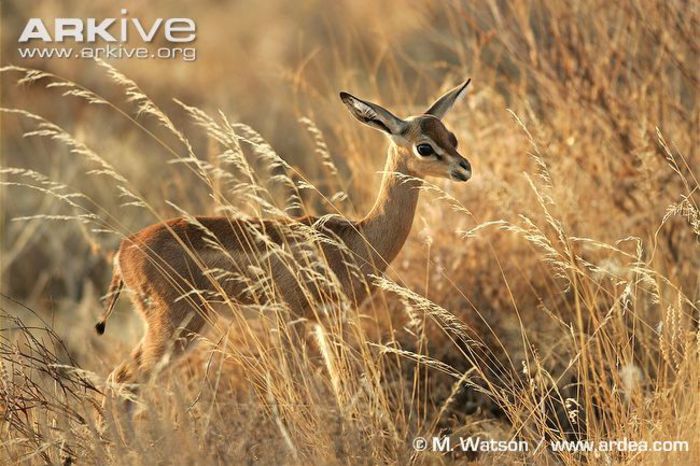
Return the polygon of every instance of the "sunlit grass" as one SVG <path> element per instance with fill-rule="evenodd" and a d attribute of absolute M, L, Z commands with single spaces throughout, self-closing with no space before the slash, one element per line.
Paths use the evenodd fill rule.
<path fill-rule="evenodd" d="M 697 80 L 691 66 L 698 41 L 689 31 L 698 13 L 660 2 L 642 12 L 634 3 L 611 7 L 537 3 L 489 8 L 458 4 L 404 8 L 403 15 L 430 45 L 430 57 L 417 64 L 405 25 L 382 24 L 380 11 L 329 11 L 336 22 L 344 13 L 350 25 L 340 33 L 314 29 L 313 38 L 335 44 L 298 69 L 280 73 L 295 91 L 252 92 L 239 106 L 257 108 L 261 115 L 241 120 L 209 96 L 206 82 L 193 81 L 196 104 L 168 87 L 168 77 L 135 69 L 136 79 L 118 63 L 83 63 L 87 78 L 50 64 L 3 67 L 3 293 L 1 341 L 2 462 L 176 463 L 436 464 L 462 461 L 460 455 L 413 451 L 414 436 L 473 435 L 500 440 L 585 439 L 688 440 L 691 453 L 674 453 L 673 463 L 691 464 L 699 446 L 700 344 L 698 277 Z M 282 256 L 307 294 L 316 300 L 315 320 L 294 317 L 275 289 L 264 259 L 247 271 L 229 267 L 204 271 L 216 293 L 182 289 L 182 299 L 224 300 L 227 311 L 185 359 L 140 388 L 133 425 L 116 410 L 108 410 L 101 427 L 96 416 L 103 392 L 131 393 L 105 379 L 140 337 L 141 327 L 124 297 L 102 340 L 92 333 L 110 270 L 111 253 L 121 239 L 148 224 L 178 215 L 195 224 L 201 214 L 285 219 L 285 237 L 308 245 L 308 254 L 294 255 L 255 230 L 265 255 Z M 379 289 L 371 301 L 355 309 L 318 251 L 327 238 L 293 219 L 304 214 L 360 216 L 373 202 L 384 159 L 384 141 L 357 127 L 335 103 L 337 90 L 349 88 L 408 114 L 420 111 L 424 100 L 465 77 L 470 74 L 475 89 L 447 121 L 476 170 L 474 179 L 459 187 L 430 179 L 424 186 L 412 236 L 384 277 L 371 277 L 365 286 Z M 580 464 L 584 456 L 540 450 L 513 454 L 484 454 L 477 458 L 484 463 Z M 240 308 L 221 295 L 219 283 L 246 279 L 249 293 L 259 298 L 258 319 L 245 319 Z M 592 464 L 664 464 L 664 454 L 587 454 Z M 392 39 L 392 49 L 357 42 L 357 27 L 376 25 L 379 35 Z M 272 119 L 285 123 L 270 135 L 262 129 L 268 107 Z M 364 59 L 354 62 L 341 53 L 345 46 Z M 212 235 L 211 250 L 225 251 Z M 166 89 L 150 96 L 156 82 Z M 73 105 L 64 115 L 55 107 Z"/>

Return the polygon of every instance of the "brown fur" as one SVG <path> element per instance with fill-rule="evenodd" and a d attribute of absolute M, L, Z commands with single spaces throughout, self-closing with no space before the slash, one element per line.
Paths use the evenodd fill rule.
<path fill-rule="evenodd" d="M 114 370 L 112 375 L 114 382 L 138 382 L 148 376 L 167 353 L 176 356 L 184 351 L 192 340 L 217 313 L 239 310 L 251 305 L 263 305 L 279 298 L 286 302 L 293 313 L 299 316 L 314 317 L 313 305 L 324 290 L 309 291 L 299 284 L 305 282 L 303 275 L 304 254 L 313 249 L 304 235 L 296 236 L 290 233 L 301 226 L 309 227 L 345 246 L 341 248 L 328 241 L 321 242 L 322 255 L 352 303 L 359 305 L 368 295 L 367 280 L 360 280 L 348 269 L 347 262 L 352 261 L 363 276 L 382 274 L 401 249 L 410 231 L 418 199 L 422 176 L 449 176 L 464 159 L 458 154 L 448 131 L 439 119 L 431 115 L 422 115 L 400 123 L 405 130 L 391 145 L 378 198 L 370 212 L 362 220 L 353 221 L 337 216 L 320 218 L 306 217 L 294 221 L 287 219 L 249 219 L 218 217 L 197 217 L 194 221 L 178 218 L 149 226 L 123 241 L 116 256 L 108 307 L 97 328 L 101 331 L 123 284 L 130 291 L 133 304 L 147 322 L 146 333 L 129 358 Z M 441 157 L 420 158 L 413 153 L 413 146 L 426 136 L 441 146 L 444 153 Z M 262 278 L 255 273 L 256 268 L 264 270 L 271 280 L 274 297 L 269 294 L 270 286 L 250 290 Z M 236 274 L 220 280 L 211 278 L 218 271 Z M 372 120 L 372 126 L 388 128 L 393 122 L 386 119 L 386 125 Z M 373 103 L 382 117 L 396 118 Z M 297 264 L 286 259 L 290 255 L 300 260 Z M 449 93 L 440 99 L 451 98 Z"/>

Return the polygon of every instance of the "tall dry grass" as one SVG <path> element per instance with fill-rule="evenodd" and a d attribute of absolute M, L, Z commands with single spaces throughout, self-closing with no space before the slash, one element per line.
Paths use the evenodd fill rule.
<path fill-rule="evenodd" d="M 605 2 L 460 3 L 386 2 L 309 3 L 293 9 L 283 3 L 181 6 L 177 12 L 197 20 L 199 58 L 195 64 L 115 62 L 22 62 L 15 57 L 15 33 L 29 16 L 112 15 L 108 2 L 90 6 L 10 2 L 3 5 L 2 134 L 2 331 L 1 335 L 2 463 L 84 463 L 437 464 L 474 460 L 487 464 L 692 464 L 698 453 L 700 400 L 698 145 L 698 8 L 692 2 L 627 2 L 612 6 Z M 402 115 L 420 112 L 434 95 L 468 75 L 475 85 L 464 105 L 447 118 L 476 174 L 466 186 L 432 181 L 424 187 L 412 236 L 385 277 L 375 277 L 376 297 L 360 309 L 352 308 L 319 255 L 286 258 L 298 269 L 301 286 L 319 299 L 320 325 L 292 317 L 275 293 L 263 265 L 249 287 L 257 295 L 270 297 L 258 320 L 244 320 L 233 305 L 228 320 L 217 321 L 188 358 L 142 387 L 136 399 L 140 411 L 133 423 L 109 409 L 101 432 L 94 416 L 104 392 L 120 389 L 104 379 L 141 335 L 141 325 L 124 298 L 104 338 L 93 336 L 93 326 L 110 273 L 109 256 L 123 236 L 164 218 L 205 214 L 292 217 L 307 213 L 359 216 L 372 204 L 383 164 L 385 141 L 347 118 L 335 94 L 342 88 L 381 102 Z M 559 453 L 534 446 L 542 440 L 583 439 L 687 440 L 690 453 Z M 530 452 L 469 454 L 413 451 L 411 440 L 418 435 L 528 440 Z M 131 14 L 150 17 L 174 7 L 158 2 L 135 6 Z M 314 249 L 321 238 L 298 226 L 292 232 Z M 208 271 L 213 282 L 237 276 L 233 269 Z"/>

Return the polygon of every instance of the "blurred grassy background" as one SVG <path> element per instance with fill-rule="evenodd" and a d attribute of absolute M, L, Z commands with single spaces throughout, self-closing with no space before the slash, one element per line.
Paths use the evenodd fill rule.
<path fill-rule="evenodd" d="M 634 411 L 621 400 L 614 417 L 598 423 L 598 435 L 625 434 L 621 420 L 641 415 L 648 431 L 674 436 L 672 420 L 682 403 L 698 406 L 697 389 L 689 402 L 675 399 L 662 370 L 658 327 L 675 308 L 683 336 L 696 332 L 700 261 L 698 253 L 697 172 L 700 113 L 698 109 L 698 4 L 678 1 L 573 2 L 273 1 L 206 1 L 177 4 L 168 1 L 128 2 L 129 16 L 151 22 L 156 17 L 192 17 L 197 24 L 197 61 L 121 59 L 110 63 L 134 81 L 186 134 L 200 158 L 212 161 L 218 148 L 172 99 L 253 126 L 287 162 L 296 167 L 327 197 L 343 191 L 334 206 L 349 216 L 359 216 L 371 206 L 381 177 L 386 144 L 381 135 L 358 126 L 336 97 L 341 89 L 380 103 L 402 116 L 419 113 L 441 92 L 470 76 L 473 82 L 466 100 L 446 120 L 474 168 L 474 177 L 467 185 L 436 184 L 470 211 L 466 216 L 429 193 L 423 195 L 412 234 L 396 263 L 391 277 L 458 316 L 518 369 L 535 353 L 545 367 L 569 381 L 588 380 L 585 369 L 564 370 L 579 348 L 569 345 L 568 325 L 584 312 L 577 331 L 588 332 L 619 304 L 620 292 L 632 287 L 615 332 L 601 339 L 598 356 L 582 363 L 606 361 L 595 383 L 620 383 L 620 367 L 637 367 L 649 396 L 672 396 L 660 411 Z M 120 358 L 92 337 L 92 326 L 111 271 L 108 260 L 120 237 L 96 232 L 74 221 L 12 220 L 27 215 L 70 215 L 63 204 L 39 192 L 10 186 L 2 192 L 2 291 L 51 319 L 81 365 L 102 375 Z M 180 165 L 167 163 L 171 157 L 157 141 L 116 112 L 38 85 L 16 85 L 17 72 L 4 72 L 1 87 L 3 107 L 30 110 L 65 128 L 115 167 L 163 218 L 178 215 L 167 200 L 196 215 L 214 213 L 209 187 Z M 131 233 L 156 220 L 155 215 L 122 205 L 114 184 L 86 173 L 93 167 L 55 142 L 22 135 L 36 124 L 15 114 L 2 114 L 2 166 L 33 169 L 93 198 L 98 216 L 115 215 Z M 2 2 L 2 63 L 41 69 L 82 84 L 132 115 L 135 110 L 104 70 L 89 60 L 21 60 L 15 42 L 28 17 L 119 17 L 115 3 L 101 0 L 90 2 Z M 470 365 L 440 331 L 433 329 L 426 353 L 465 371 Z M 301 118 L 309 118 L 320 131 L 340 175 L 332 177 L 316 152 L 319 146 Z M 478 411 L 474 422 L 509 422 L 515 424 L 517 407 Z M 401 300 L 389 294 L 379 305 L 398 330 L 404 325 Z M 109 337 L 134 342 L 141 331 L 129 312 L 119 312 L 123 330 Z M 436 377 L 424 404 L 434 410 L 449 393 L 452 385 Z M 138 122 L 184 155 L 182 144 L 145 115 Z M 455 430 L 473 411 L 466 400 L 444 424 Z M 311 193 L 304 200 L 308 210 L 323 213 L 333 209 Z M 536 238 L 528 221 L 563 254 L 557 259 Z M 395 337 L 414 350 L 421 345 L 400 329 Z M 698 389 L 698 368 L 679 383 Z M 687 438 L 698 420 L 674 424 Z M 463 232 L 488 222 L 499 222 L 465 238 Z M 577 271 L 573 280 L 556 260 L 568 261 Z M 506 223 L 521 226 L 529 235 L 497 228 Z M 680 358 L 689 365 L 698 358 L 689 350 Z M 376 338 L 385 338 L 390 328 L 379 324 Z M 587 399 L 590 405 L 613 403 L 610 399 Z M 269 183 L 282 203 L 285 194 Z M 649 280 L 640 279 L 640 267 L 648 271 Z M 603 248 L 592 241 L 620 248 Z"/>
<path fill-rule="evenodd" d="M 554 170 L 561 170 L 568 211 L 580 234 L 604 233 L 602 240 L 620 239 L 619 231 L 641 236 L 641 216 L 656 221 L 675 195 L 661 181 L 669 177 L 654 128 L 667 132 L 678 152 L 692 158 L 697 142 L 697 72 L 692 38 L 693 15 L 684 23 L 680 3 L 667 6 L 631 3 L 604 10 L 596 4 L 466 5 L 457 3 L 383 2 L 370 8 L 360 2 L 286 4 L 280 3 L 213 2 L 192 6 L 137 2 L 129 4 L 129 15 L 147 20 L 161 15 L 193 17 L 198 24 L 197 63 L 165 60 L 121 60 L 114 64 L 131 78 L 191 136 L 199 153 L 207 153 L 207 143 L 172 101 L 173 97 L 210 112 L 223 111 L 232 121 L 242 121 L 257 129 L 287 161 L 297 166 L 322 188 L 334 181 L 326 179 L 299 117 L 309 117 L 322 131 L 335 161 L 341 168 L 354 212 L 363 212 L 373 200 L 383 162 L 385 144 L 380 135 L 356 126 L 343 112 L 336 93 L 342 89 L 379 101 L 403 115 L 421 111 L 438 93 L 468 75 L 475 79 L 469 100 L 448 119 L 480 174 L 468 188 L 460 187 L 459 196 L 480 221 L 503 217 L 519 209 L 502 202 L 502 191 L 521 192 L 523 170 L 535 170 L 527 154 L 533 148 L 508 111 L 512 109 L 545 144 L 540 149 Z M 125 119 L 111 116 L 76 99 L 55 99 L 59 92 L 19 86 L 5 76 L 3 88 L 4 106 L 32 109 L 84 139 L 146 193 L 148 200 L 168 212 L 161 199 L 176 196 L 184 208 L 205 213 L 209 207 L 181 171 L 163 165 L 166 153 Z M 7 2 L 3 11 L 4 62 L 35 66 L 75 80 L 116 102 L 123 102 L 122 90 L 105 80 L 105 73 L 88 60 L 20 61 L 14 44 L 28 16 L 119 16 L 110 2 L 91 4 L 64 2 Z M 31 167 L 58 176 L 60 180 L 74 179 L 103 206 L 115 208 L 114 194 L 97 180 L 80 179 L 83 169 L 43 141 L 19 138 L 29 123 L 5 115 L 3 147 L 7 165 Z M 74 299 L 86 271 L 64 276 L 62 255 L 41 258 L 40 237 L 53 228 L 44 224 L 24 250 L 25 260 L 12 260 L 11 289 L 26 297 L 34 271 L 32 255 L 44 262 L 47 286 L 58 286 L 58 294 L 70 288 Z M 66 253 L 85 256 L 87 245 L 69 224 L 59 241 Z M 37 212 L 43 200 L 22 194 L 24 206 L 9 202 L 6 221 L 21 212 Z M 151 220 L 125 214 L 124 220 L 137 229 Z M 680 26 L 669 30 L 641 18 L 659 18 Z M 639 192 L 653 181 L 659 184 L 653 200 Z M 162 183 L 149 183 L 155 170 L 163 173 Z M 5 246 L 13 245 L 13 231 L 25 226 L 11 226 Z M 356 178 L 370 175 L 374 183 L 355 183 Z M 612 208 L 627 217 L 623 220 L 606 214 Z"/>

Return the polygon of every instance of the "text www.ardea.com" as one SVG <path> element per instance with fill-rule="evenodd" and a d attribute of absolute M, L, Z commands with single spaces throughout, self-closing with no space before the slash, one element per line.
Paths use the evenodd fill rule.
<path fill-rule="evenodd" d="M 438 436 L 436 437 L 417 437 L 413 439 L 412 445 L 415 450 L 422 451 L 448 452 L 453 451 L 478 452 L 522 452 L 537 451 L 546 448 L 554 452 L 576 452 L 580 453 L 593 452 L 689 452 L 689 442 L 682 440 L 657 440 L 653 441 L 624 439 L 616 440 L 576 440 L 572 441 L 560 440 L 547 441 L 543 439 L 534 444 L 524 440 L 501 440 L 485 439 L 478 437 L 460 437 Z"/>

